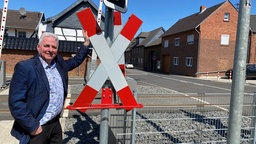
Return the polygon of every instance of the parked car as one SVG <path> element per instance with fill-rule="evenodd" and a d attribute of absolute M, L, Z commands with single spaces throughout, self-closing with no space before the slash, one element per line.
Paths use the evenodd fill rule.
<path fill-rule="evenodd" d="M 247 64 L 246 67 L 246 79 L 251 78 L 256 78 L 256 64 Z M 225 76 L 229 77 L 227 78 L 232 78 L 233 76 L 233 69 L 230 69 L 225 72 Z"/>
<path fill-rule="evenodd" d="M 128 63 L 130 64 L 125 64 L 125 67 L 128 69 L 133 69 L 134 68 L 133 64 L 132 64 Z"/>

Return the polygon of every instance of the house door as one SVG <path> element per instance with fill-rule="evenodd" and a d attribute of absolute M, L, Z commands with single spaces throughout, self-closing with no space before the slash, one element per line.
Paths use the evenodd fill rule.
<path fill-rule="evenodd" d="M 163 73 L 170 73 L 170 56 L 168 55 L 163 55 L 163 59 L 162 68 Z"/>

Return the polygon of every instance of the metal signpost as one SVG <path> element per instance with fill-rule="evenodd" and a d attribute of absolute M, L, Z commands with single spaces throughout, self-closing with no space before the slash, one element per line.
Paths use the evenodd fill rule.
<path fill-rule="evenodd" d="M 104 0 L 104 3 L 107 7 L 118 11 L 124 13 L 127 11 L 128 0 Z"/>
<path fill-rule="evenodd" d="M 87 67 L 87 71 L 84 72 L 84 76 L 86 79 L 87 82 L 88 78 L 89 80 L 91 76 L 94 72 L 97 66 L 97 55 L 94 49 L 95 48 L 91 48 L 92 51 L 89 64 Z M 98 25 L 100 26 L 101 24 L 102 10 L 103 0 L 100 0 L 98 9 L 97 20 Z"/>
<path fill-rule="evenodd" d="M 5 30 L 6 21 L 7 17 L 7 10 L 8 4 L 8 0 L 4 0 L 4 4 L 2 12 L 1 26 L 0 35 L 0 60 L 1 58 L 2 50 L 3 46 L 3 42 Z"/>
<path fill-rule="evenodd" d="M 231 91 L 230 110 L 229 119 L 228 136 L 227 143 L 230 144 L 239 144 L 240 142 L 241 129 L 242 115 L 243 101 L 244 93 L 245 77 L 246 63 L 248 44 L 249 29 L 250 19 L 250 13 L 251 1 L 249 0 L 240 0 L 239 14 L 236 38 L 236 43 L 234 61 L 234 69 L 232 87 Z"/>
<path fill-rule="evenodd" d="M 5 85 L 6 80 L 6 76 L 5 61 L 4 61 L 1 59 L 2 57 L 3 42 L 4 38 L 5 29 L 7 17 L 7 13 L 8 9 L 7 11 L 8 4 L 8 0 L 4 0 L 4 4 L 2 12 L 1 26 L 0 35 L 0 87 Z"/>
<path fill-rule="evenodd" d="M 77 99 L 74 104 L 67 107 L 68 109 L 75 110 L 79 110 L 84 112 L 88 109 L 102 109 L 101 115 L 100 138 L 100 144 L 108 144 L 108 121 L 109 109 L 123 108 L 127 111 L 131 110 L 135 108 L 142 108 L 144 105 L 137 103 L 137 102 L 126 80 L 122 71 L 119 66 L 119 63 L 122 62 L 124 52 L 138 30 L 142 23 L 142 21 L 134 15 L 131 15 L 129 19 L 122 29 L 121 29 L 119 24 L 116 22 L 120 22 L 120 16 L 118 13 L 113 16 L 113 9 L 116 7 L 107 8 L 107 16 L 108 20 L 105 21 L 105 36 L 97 23 L 97 22 L 90 8 L 87 8 L 77 13 L 78 18 L 84 30 L 86 30 L 92 44 L 101 62 L 96 69 Z M 111 84 L 116 92 L 122 103 L 122 104 L 116 103 L 112 104 L 113 98 L 113 89 L 105 82 L 109 80 Z M 102 99 L 101 104 L 92 104 L 92 102 L 95 97 L 102 88 Z M 120 33 L 114 33 L 114 25 L 118 27 L 115 32 L 120 31 Z M 126 3 L 128 2 L 125 0 L 120 0 Z M 118 21 L 113 21 L 115 16 L 115 20 L 119 19 Z M 114 36 L 116 36 L 113 42 L 112 41 Z M 125 8 L 121 11 L 126 11 Z"/>

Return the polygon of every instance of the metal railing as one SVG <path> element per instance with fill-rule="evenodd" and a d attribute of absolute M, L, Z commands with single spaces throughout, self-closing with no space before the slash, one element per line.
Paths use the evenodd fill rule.
<path fill-rule="evenodd" d="M 136 129 L 133 133 L 132 128 L 133 119 L 131 111 L 127 113 L 122 110 L 118 110 L 110 115 L 110 127 L 116 138 L 116 143 L 121 144 L 128 144 L 132 143 L 139 144 L 146 144 L 151 143 L 160 144 L 176 144 L 183 143 L 181 144 L 204 143 L 214 143 L 223 144 L 227 142 L 227 136 L 230 100 L 230 94 L 222 94 L 200 93 L 199 94 L 173 95 L 175 94 L 163 95 L 138 95 L 138 102 L 143 103 L 145 108 L 136 110 Z M 244 99 L 241 134 L 241 139 L 240 143 L 245 144 L 253 143 L 255 130 L 255 110 L 256 94 L 245 94 Z"/>

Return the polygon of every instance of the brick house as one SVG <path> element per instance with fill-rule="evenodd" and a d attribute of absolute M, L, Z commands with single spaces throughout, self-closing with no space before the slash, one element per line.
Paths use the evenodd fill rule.
<path fill-rule="evenodd" d="M 90 7 L 95 15 L 97 15 L 98 10 L 95 4 L 90 0 L 78 0 L 67 8 L 55 16 L 45 19 L 44 14 L 39 12 L 33 12 L 25 11 L 26 15 L 21 15 L 20 10 L 8 10 L 6 22 L 6 33 L 4 39 L 4 46 L 2 52 L 2 60 L 6 62 L 6 75 L 12 75 L 13 73 L 14 67 L 17 62 L 33 57 L 37 53 L 36 48 L 37 43 L 40 36 L 42 32 L 47 31 L 55 33 L 60 38 L 59 47 L 59 53 L 66 59 L 72 57 L 77 51 L 79 47 L 81 47 L 83 39 L 82 34 L 82 28 L 76 16 L 76 12 L 81 10 L 87 7 Z M 68 73 L 72 77 L 84 77 L 86 69 L 86 65 L 89 59 L 86 59 L 79 67 Z M 104 21 L 104 14 L 101 19 Z M 3 14 L 1 12 L 0 16 Z M 21 12 L 24 13 L 24 10 Z"/>
<path fill-rule="evenodd" d="M 31 12 L 21 8 L 20 10 L 8 10 L 6 21 L 5 33 L 3 41 L 3 47 L 2 51 L 1 58 L 6 64 L 6 74 L 8 75 L 12 75 L 15 64 L 19 61 L 30 58 L 36 53 L 36 46 L 38 39 L 38 35 L 37 34 L 39 25 L 45 20 L 44 15 L 43 13 L 37 12 Z M 1 18 L 2 17 L 2 13 L 0 13 Z"/>
<path fill-rule="evenodd" d="M 249 44 L 248 59 L 248 63 L 256 63 L 256 15 L 251 15 L 250 18 L 250 29 L 249 40 Z"/>
<path fill-rule="evenodd" d="M 140 32 L 142 33 L 139 33 L 137 37 L 133 39 L 127 48 L 125 52 L 125 62 L 128 63 L 132 63 L 136 68 L 140 68 L 143 67 L 141 61 L 142 57 L 144 54 L 144 49 L 140 49 L 136 47 L 148 36 L 148 33 L 144 32 Z"/>
<path fill-rule="evenodd" d="M 161 27 L 158 28 L 153 30 L 149 32 L 141 32 L 131 43 L 128 47 L 126 53 L 125 52 L 127 58 L 131 57 L 131 59 L 126 59 L 127 62 L 131 62 L 136 68 L 141 69 L 148 71 L 159 71 L 160 69 L 160 60 L 161 40 L 161 35 L 164 34 L 165 30 Z M 130 53 L 130 56 L 128 56 L 128 53 Z"/>
<path fill-rule="evenodd" d="M 145 71 L 159 72 L 160 70 L 160 62 L 161 44 L 162 40 L 161 39 L 161 35 L 166 31 L 161 27 L 149 32 L 149 36 L 139 45 L 140 48 L 140 46 L 144 47 L 144 59 L 143 57 L 144 64 L 143 66 Z"/>
<path fill-rule="evenodd" d="M 224 2 L 216 5 L 206 9 L 206 6 L 201 6 L 199 12 L 186 17 L 179 20 L 162 35 L 161 63 L 161 71 L 164 73 L 169 73 L 183 75 L 194 76 L 197 74 L 204 72 L 213 72 L 226 70 L 232 67 L 233 64 L 237 26 L 238 16 L 238 12 L 234 6 L 233 6 L 229 0 Z"/>

